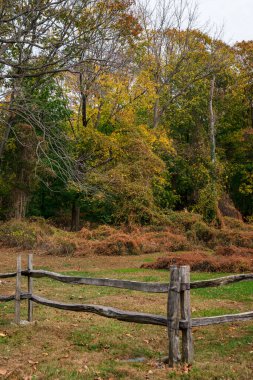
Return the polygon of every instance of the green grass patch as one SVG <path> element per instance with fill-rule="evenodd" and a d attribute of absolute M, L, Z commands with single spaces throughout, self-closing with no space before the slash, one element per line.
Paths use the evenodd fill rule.
<path fill-rule="evenodd" d="M 253 281 L 244 282 L 236 283 L 228 285 L 218 287 L 208 288 L 204 288 L 192 290 L 192 295 L 208 299 L 227 300 L 235 301 L 240 302 L 246 302 L 248 303 L 253 302 Z"/>
<path fill-rule="evenodd" d="M 216 308 L 210 308 L 203 310 L 193 311 L 192 313 L 192 317 L 209 317 L 221 315 L 236 313 L 237 312 L 236 309 L 226 308 L 218 307 L 214 307 Z"/>
<path fill-rule="evenodd" d="M 80 372 L 77 370 L 73 370 L 62 368 L 59 367 L 59 363 L 55 361 L 49 364 L 39 365 L 39 370 L 42 374 L 38 376 L 34 375 L 33 379 L 42 379 L 41 375 L 43 376 L 44 379 L 53 380 L 57 379 L 66 380 L 83 380 L 84 376 L 82 372 Z M 85 377 L 88 380 L 94 379 L 94 375 L 93 377 Z"/>

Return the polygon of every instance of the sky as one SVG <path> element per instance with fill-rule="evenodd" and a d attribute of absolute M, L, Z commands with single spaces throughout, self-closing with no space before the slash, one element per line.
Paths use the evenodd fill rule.
<path fill-rule="evenodd" d="M 253 0 L 182 0 L 184 1 L 189 1 L 189 3 L 196 3 L 198 6 L 198 21 L 197 25 L 203 26 L 203 31 L 212 31 L 216 29 L 223 30 L 221 37 L 227 44 L 232 44 L 238 41 L 247 40 L 253 40 Z M 160 2 L 174 1 L 179 3 L 181 0 L 145 0 L 149 1 L 151 6 L 154 6 Z M 209 21 L 209 27 L 204 29 L 204 25 Z"/>
<path fill-rule="evenodd" d="M 223 26 L 223 34 L 222 39 L 226 42 L 231 44 L 237 41 L 246 40 L 253 40 L 253 0 L 196 0 L 198 7 L 199 19 L 200 23 L 204 23 L 208 20 L 212 26 L 214 23 L 218 28 Z"/>

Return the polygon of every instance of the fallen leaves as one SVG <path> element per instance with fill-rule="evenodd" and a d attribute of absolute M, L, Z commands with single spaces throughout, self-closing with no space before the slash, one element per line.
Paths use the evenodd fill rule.
<path fill-rule="evenodd" d="M 39 363 L 38 361 L 28 360 L 28 363 L 32 365 L 35 365 Z"/>
<path fill-rule="evenodd" d="M 1 368 L 0 369 L 0 374 L 1 376 L 5 376 L 7 373 L 8 372 L 7 369 Z"/>
<path fill-rule="evenodd" d="M 65 359 L 69 358 L 69 354 L 66 354 L 61 357 L 58 359 Z"/>
<path fill-rule="evenodd" d="M 166 368 L 168 372 L 172 372 L 178 375 L 187 374 L 191 371 L 192 365 L 190 364 L 186 364 L 182 366 L 179 365 L 173 368 L 168 367 Z"/>

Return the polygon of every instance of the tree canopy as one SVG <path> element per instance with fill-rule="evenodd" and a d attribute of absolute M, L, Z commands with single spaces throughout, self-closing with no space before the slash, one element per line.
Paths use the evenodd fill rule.
<path fill-rule="evenodd" d="M 232 46 L 196 27 L 194 10 L 184 0 L 178 7 L 172 0 L 152 13 L 143 3 L 129 0 L 29 0 L 8 1 L 2 0 L 0 4 L 0 98 L 0 216 L 1 220 L 31 216 L 41 216 L 61 221 L 73 229 L 78 229 L 81 221 L 112 223 L 163 223 L 170 210 L 198 211 L 207 221 L 219 224 L 224 199 L 234 204 L 246 221 L 252 219 L 253 209 L 253 41 L 241 41 Z"/>

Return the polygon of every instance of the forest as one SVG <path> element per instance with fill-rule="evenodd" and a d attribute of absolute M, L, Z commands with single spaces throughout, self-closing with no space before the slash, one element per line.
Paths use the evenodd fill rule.
<path fill-rule="evenodd" d="M 0 0 L 0 324 L 0 378 L 12 380 L 248 380 L 253 379 L 253 74 L 253 40 L 225 43 L 222 29 L 200 21 L 198 6 L 192 0 Z M 243 9 L 242 0 L 206 2 L 215 4 L 224 13 L 223 5 L 239 10 Z M 253 6 L 248 2 L 244 14 Z"/>
<path fill-rule="evenodd" d="M 0 112 L 0 217 L 2 221 L 35 217 L 45 218 L 58 226 L 77 232 L 84 223 L 123 225 L 163 225 L 172 211 L 182 211 L 200 214 L 206 222 L 222 228 L 224 215 L 248 222 L 253 220 L 253 41 L 242 41 L 229 45 L 223 42 L 218 32 L 198 27 L 196 9 L 186 2 L 159 1 L 153 9 L 143 2 L 131 0 L 14 0 L 10 2 L 2 0 L 0 4 L 0 71 L 1 91 Z"/>

